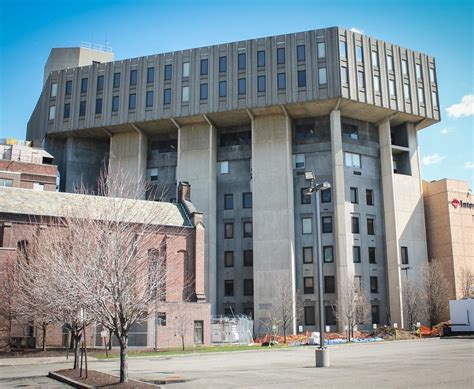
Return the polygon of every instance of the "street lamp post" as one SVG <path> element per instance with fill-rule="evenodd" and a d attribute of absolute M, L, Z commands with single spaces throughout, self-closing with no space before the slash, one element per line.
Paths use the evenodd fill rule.
<path fill-rule="evenodd" d="M 318 276 L 318 297 L 319 319 L 320 341 L 319 347 L 316 351 L 316 367 L 329 367 L 329 350 L 324 345 L 325 332 L 324 313 L 324 307 L 323 300 L 324 296 L 323 285 L 323 258 L 321 239 L 322 241 L 322 236 L 320 214 L 320 205 L 318 193 L 320 191 L 329 189 L 331 187 L 328 182 L 318 183 L 317 184 L 315 175 L 313 171 L 305 172 L 305 179 L 310 182 L 310 187 L 306 190 L 306 195 L 310 196 L 314 193 L 314 199 L 313 217 L 315 230 L 313 236 L 317 254 Z"/>

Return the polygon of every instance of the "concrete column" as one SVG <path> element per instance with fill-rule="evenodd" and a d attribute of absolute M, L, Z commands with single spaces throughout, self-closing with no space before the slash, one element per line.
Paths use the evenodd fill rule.
<path fill-rule="evenodd" d="M 181 126 L 178 131 L 178 154 L 177 181 L 187 181 L 191 186 L 191 201 L 199 212 L 203 212 L 205 229 L 205 259 L 204 272 L 207 278 L 205 292 L 211 304 L 212 314 L 216 313 L 216 217 L 216 175 L 217 153 L 216 128 L 208 123 L 203 123 Z"/>
<path fill-rule="evenodd" d="M 400 262 L 399 235 L 397 221 L 395 197 L 395 175 L 393 172 L 393 165 L 391 139 L 391 132 L 390 121 L 386 120 L 379 125 L 379 132 L 380 154 L 382 185 L 384 209 L 385 238 L 387 261 L 387 276 L 388 306 L 391 322 L 404 323 L 403 319 L 402 296 L 400 269 Z"/>
<path fill-rule="evenodd" d="M 252 182 L 253 204 L 254 298 L 255 328 L 257 332 L 266 330 L 259 327 L 272 308 L 277 308 L 280 302 L 279 293 L 281 286 L 287 284 L 292 294 L 293 309 L 295 309 L 295 249 L 292 151 L 291 120 L 283 115 L 266 116 L 256 117 L 252 120 Z M 296 322 L 291 330 L 296 332 Z"/>
<path fill-rule="evenodd" d="M 331 139 L 332 161 L 333 182 L 332 183 L 332 198 L 334 205 L 334 216 L 333 220 L 334 230 L 336 272 L 337 282 L 337 295 L 341 296 L 345 281 L 350 274 L 349 265 L 351 258 L 347 251 L 348 249 L 346 229 L 347 221 L 347 217 L 345 197 L 344 168 L 344 155 L 342 143 L 342 138 L 341 115 L 339 110 L 333 110 L 330 115 Z"/>

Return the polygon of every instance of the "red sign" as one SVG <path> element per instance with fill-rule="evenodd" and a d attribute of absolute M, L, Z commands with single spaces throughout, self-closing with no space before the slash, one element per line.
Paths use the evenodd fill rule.
<path fill-rule="evenodd" d="M 459 208 L 461 206 L 461 202 L 457 199 L 453 199 L 452 202 L 451 201 L 453 207 L 455 208 Z"/>

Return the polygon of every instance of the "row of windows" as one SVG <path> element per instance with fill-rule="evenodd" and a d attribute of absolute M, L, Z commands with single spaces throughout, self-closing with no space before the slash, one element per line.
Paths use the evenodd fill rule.
<path fill-rule="evenodd" d="M 242 234 L 243 238 L 251 238 L 253 235 L 253 223 L 250 221 L 244 221 L 242 224 Z M 234 237 L 234 223 L 232 222 L 226 222 L 228 223 L 224 223 L 224 238 L 227 239 L 233 239 Z"/>
<path fill-rule="evenodd" d="M 246 193 L 242 193 L 242 208 L 252 208 L 252 193 L 250 192 L 244 192 Z M 224 194 L 224 209 L 226 210 L 230 210 L 234 209 L 234 198 L 233 194 Z"/>
<path fill-rule="evenodd" d="M 361 155 L 356 153 L 346 152 L 344 153 L 345 157 L 345 166 L 348 167 L 357 168 L 361 168 Z M 293 165 L 294 169 L 304 169 L 305 167 L 305 154 L 294 154 L 293 157 Z"/>
<path fill-rule="evenodd" d="M 320 192 L 320 199 L 321 203 L 331 203 L 331 188 L 321 191 Z M 311 196 L 308 195 L 307 192 L 309 188 L 301 188 L 301 204 L 305 205 L 307 204 L 311 204 Z M 374 191 L 371 189 L 366 189 L 366 194 L 365 199 L 366 205 L 370 206 L 374 206 Z M 350 187 L 350 202 L 354 204 L 359 204 L 358 192 L 358 188 L 354 187 Z"/>
<path fill-rule="evenodd" d="M 332 222 L 332 216 L 323 216 L 321 219 L 321 227 L 323 233 L 333 233 Z M 312 217 L 302 217 L 302 234 L 312 234 L 313 225 L 313 221 Z M 356 234 L 360 234 L 360 224 L 358 216 L 351 216 L 351 229 L 352 233 Z M 374 218 L 369 217 L 366 219 L 367 225 L 367 235 L 375 235 L 375 224 Z"/>
<path fill-rule="evenodd" d="M 225 280 L 224 283 L 224 294 L 227 298 L 228 297 L 234 296 L 234 280 Z M 253 279 L 245 279 L 244 278 L 243 283 L 244 288 L 243 293 L 244 296 L 253 296 Z"/>
<path fill-rule="evenodd" d="M 251 250 L 244 250 L 243 253 L 243 266 L 246 267 L 252 267 L 253 265 L 253 251 Z M 224 266 L 227 267 L 234 267 L 234 251 L 225 251 L 224 254 Z"/>
<path fill-rule="evenodd" d="M 315 317 L 315 306 L 304 306 L 304 324 L 307 326 L 313 326 L 316 324 Z M 325 315 L 324 313 L 325 321 L 325 325 L 329 326 L 330 325 L 337 325 L 336 319 L 336 315 L 335 313 L 336 307 L 328 305 L 323 308 L 325 308 Z M 380 324 L 380 307 L 377 305 L 371 305 L 371 320 L 372 324 Z M 358 324 L 364 324 L 363 322 Z"/>
<path fill-rule="evenodd" d="M 336 293 L 336 287 L 335 276 L 324 276 L 324 293 Z M 303 278 L 303 294 L 314 294 L 315 290 L 314 277 L 309 276 Z M 378 277 L 376 276 L 370 276 L 370 293 L 379 293 Z M 356 276 L 357 280 L 356 282 L 359 282 L 359 288 L 362 289 L 361 281 L 361 276 Z"/>

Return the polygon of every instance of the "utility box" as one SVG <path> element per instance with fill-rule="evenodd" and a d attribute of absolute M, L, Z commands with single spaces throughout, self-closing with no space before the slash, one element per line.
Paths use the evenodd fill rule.
<path fill-rule="evenodd" d="M 451 325 L 451 331 L 453 334 L 458 333 L 474 333 L 474 299 L 464 299 L 462 300 L 450 300 L 449 305 Z"/>

